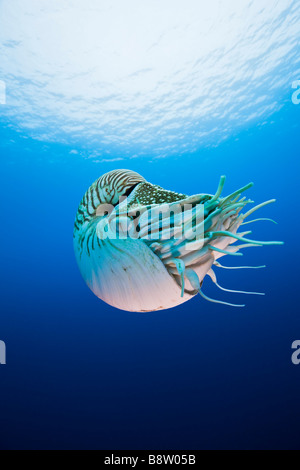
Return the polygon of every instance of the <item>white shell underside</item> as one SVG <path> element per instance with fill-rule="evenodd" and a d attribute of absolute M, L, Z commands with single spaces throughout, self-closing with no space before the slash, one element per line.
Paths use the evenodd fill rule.
<path fill-rule="evenodd" d="M 193 297 L 195 293 L 184 293 L 184 297 L 180 297 L 180 287 L 173 277 L 169 275 L 163 263 L 142 240 L 110 240 L 106 239 L 101 247 L 97 246 L 89 256 L 85 250 L 82 254 L 79 264 L 82 276 L 96 296 L 112 306 L 125 311 L 142 312 L 153 311 L 171 308 L 185 302 Z"/>

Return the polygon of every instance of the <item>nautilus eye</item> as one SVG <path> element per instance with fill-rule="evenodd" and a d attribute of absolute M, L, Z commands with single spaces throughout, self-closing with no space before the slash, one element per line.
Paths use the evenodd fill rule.
<path fill-rule="evenodd" d="M 74 245 L 76 257 L 82 276 L 93 293 L 107 303 L 122 310 L 141 312 L 161 310 L 174 307 L 189 300 L 198 294 L 212 302 L 233 306 L 242 306 L 211 299 L 203 293 L 203 282 L 206 276 L 210 277 L 217 287 L 228 292 L 243 294 L 262 294 L 224 289 L 218 283 L 214 268 L 239 269 L 240 267 L 229 268 L 221 265 L 218 260 L 225 256 L 237 257 L 242 255 L 240 250 L 254 246 L 283 244 L 279 242 L 264 242 L 248 239 L 249 232 L 241 228 L 255 221 L 246 221 L 247 218 L 259 209 L 275 201 L 267 201 L 244 212 L 245 208 L 252 202 L 241 195 L 252 187 L 252 183 L 225 197 L 221 197 L 226 177 L 222 177 L 215 195 L 201 194 L 190 196 L 166 190 L 159 186 L 150 183 L 137 173 L 127 170 L 115 170 L 104 175 L 91 186 L 84 196 L 77 213 L 74 232 Z"/>

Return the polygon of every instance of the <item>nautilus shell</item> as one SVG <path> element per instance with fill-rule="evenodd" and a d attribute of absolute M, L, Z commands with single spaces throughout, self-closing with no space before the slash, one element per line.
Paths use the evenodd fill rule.
<path fill-rule="evenodd" d="M 268 201 L 255 207 L 243 214 L 243 210 L 251 201 L 240 196 L 251 187 L 252 183 L 225 197 L 221 197 L 225 180 L 222 176 L 216 195 L 201 194 L 190 196 L 166 190 L 161 187 L 150 183 L 137 173 L 127 170 L 114 170 L 102 176 L 87 191 L 79 207 L 76 218 L 74 233 L 74 245 L 76 257 L 82 276 L 95 295 L 112 306 L 127 311 L 145 312 L 171 308 L 189 300 L 199 293 L 206 300 L 227 305 L 240 306 L 208 298 L 203 292 L 203 280 L 208 275 L 219 289 L 226 290 L 219 286 L 213 267 L 223 267 L 218 260 L 225 256 L 241 256 L 240 249 L 248 247 L 275 244 L 282 242 L 260 242 L 247 239 L 248 232 L 237 233 L 240 227 L 252 222 L 245 222 L 246 218 L 258 209 L 274 201 Z"/>

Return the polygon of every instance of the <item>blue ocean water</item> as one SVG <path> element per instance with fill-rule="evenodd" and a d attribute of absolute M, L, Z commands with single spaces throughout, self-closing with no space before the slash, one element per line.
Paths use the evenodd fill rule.
<path fill-rule="evenodd" d="M 0 449 L 255 449 L 299 449 L 299 404 L 300 366 L 291 364 L 292 342 L 300 339 L 298 295 L 299 265 L 298 238 L 300 226 L 298 212 L 300 107 L 292 102 L 292 81 L 300 79 L 299 37 L 290 42 L 300 18 L 296 2 L 277 2 L 267 24 L 272 30 L 267 39 L 280 50 L 269 69 L 263 70 L 271 56 L 269 49 L 262 52 L 265 61 L 245 60 L 243 82 L 231 82 L 233 62 L 222 64 L 227 82 L 222 87 L 218 68 L 213 76 L 214 86 L 203 91 L 213 101 L 205 104 L 197 91 L 207 78 L 200 76 L 198 86 L 192 71 L 198 73 L 193 56 L 181 86 L 165 80 L 169 87 L 154 95 L 151 87 L 158 75 L 132 83 L 142 90 L 145 82 L 150 95 L 141 103 L 130 101 L 135 92 L 121 84 L 118 97 L 104 87 L 102 102 L 98 93 L 101 80 L 94 82 L 96 106 L 89 112 L 93 98 L 92 87 L 85 106 L 77 92 L 80 82 L 67 94 L 66 76 L 74 58 L 77 67 L 73 49 L 68 49 L 72 37 L 62 38 L 63 52 L 45 54 L 42 62 L 36 62 L 35 39 L 40 39 L 39 49 L 46 52 L 48 43 L 40 31 L 61 24 L 54 14 L 73 10 L 68 1 L 52 10 L 51 16 L 44 1 L 31 3 L 31 14 L 1 5 L 2 20 L 6 26 L 1 52 L 5 56 L 0 77 L 6 82 L 7 102 L 0 106 L 1 244 L 1 294 L 0 337 L 7 345 L 7 366 L 0 366 L 1 425 Z M 188 194 L 215 192 L 221 175 L 227 175 L 225 195 L 252 181 L 256 184 L 247 194 L 258 203 L 276 197 L 277 203 L 262 210 L 261 215 L 275 219 L 279 225 L 263 222 L 252 225 L 255 239 L 284 241 L 286 245 L 249 249 L 241 264 L 268 265 L 264 270 L 218 272 L 220 284 L 233 289 L 266 292 L 266 297 L 238 297 L 218 291 L 209 280 L 205 282 L 205 293 L 229 301 L 243 300 L 248 304 L 244 310 L 207 303 L 200 296 L 174 309 L 146 314 L 127 313 L 108 306 L 91 293 L 80 276 L 73 253 L 72 230 L 78 205 L 88 186 L 102 174 L 116 168 L 129 168 L 140 173 L 148 180 L 169 189 Z M 29 36 L 23 23 L 15 43 L 8 33 L 14 34 L 14 14 L 21 25 L 23 12 L 29 23 L 38 17 L 39 37 Z M 56 65 L 58 91 L 54 107 L 52 91 L 43 85 L 48 69 Z M 248 42 L 235 54 L 256 50 L 258 38 L 250 23 Z M 218 58 L 209 49 L 204 58 L 198 50 L 200 66 L 209 65 L 211 75 Z M 126 49 L 112 59 L 125 68 Z M 183 41 L 186 29 L 180 30 L 180 10 L 175 20 Z M 241 18 L 247 17 L 247 6 L 257 2 L 244 2 Z M 176 55 L 172 47 L 165 55 L 172 62 Z M 158 49 L 172 45 L 172 34 Z M 103 120 L 102 110 L 116 114 Z M 87 13 L 94 3 L 90 0 L 82 10 Z M 195 111 L 203 106 L 207 119 Z M 223 264 L 234 265 L 235 259 L 224 259 Z M 189 77 L 193 86 L 185 90 Z M 168 94 L 166 101 L 159 102 L 164 93 Z M 121 26 L 116 20 L 114 35 Z M 191 16 L 182 18 L 188 25 Z M 99 109 L 99 124 L 94 124 Z M 92 32 L 87 41 L 95 41 Z"/>

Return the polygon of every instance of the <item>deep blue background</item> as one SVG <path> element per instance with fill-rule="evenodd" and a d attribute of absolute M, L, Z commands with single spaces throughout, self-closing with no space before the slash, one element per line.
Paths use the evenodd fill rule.
<path fill-rule="evenodd" d="M 219 271 L 220 283 L 226 287 L 266 291 L 266 297 L 241 297 L 219 292 L 207 280 L 205 292 L 218 298 L 247 302 L 246 309 L 236 309 L 207 303 L 199 297 L 175 309 L 151 314 L 124 313 L 110 307 L 93 296 L 80 277 L 74 258 L 72 242 L 73 222 L 80 199 L 90 184 L 103 173 L 119 166 L 97 163 L 69 154 L 70 149 L 57 144 L 49 145 L 21 138 L 20 134 L 3 127 L 1 133 L 1 242 L 0 247 L 1 269 L 0 279 L 1 293 L 0 338 L 7 343 L 7 366 L 0 366 L 0 449 L 74 448 L 93 449 L 195 449 L 300 448 L 300 410 L 299 406 L 300 368 L 291 363 L 291 343 L 300 338 L 299 303 L 299 152 L 300 106 L 293 106 L 287 93 L 285 107 L 264 126 L 249 128 L 213 149 L 205 149 L 185 158 L 157 160 L 136 159 L 124 166 L 140 172 L 150 181 L 166 188 L 188 193 L 215 193 L 221 173 L 227 175 L 226 194 L 253 180 L 256 186 L 248 193 L 257 203 L 276 197 L 277 203 L 263 210 L 260 215 L 275 218 L 279 225 L 262 222 L 252 226 L 256 238 L 285 240 L 285 247 L 267 247 L 247 250 L 241 263 L 257 265 L 266 264 L 268 269 L 256 271 Z M 224 259 L 223 264 L 234 264 L 236 259 Z"/>

